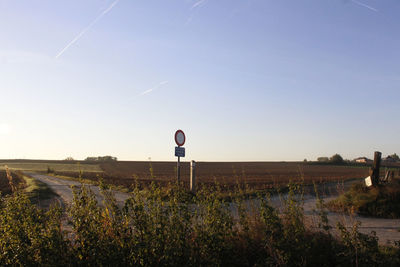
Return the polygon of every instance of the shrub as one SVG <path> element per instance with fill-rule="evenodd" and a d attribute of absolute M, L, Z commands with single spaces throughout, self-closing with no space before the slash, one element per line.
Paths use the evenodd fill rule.
<path fill-rule="evenodd" d="M 298 185 L 290 184 L 282 215 L 269 204 L 269 196 L 259 194 L 257 199 L 250 202 L 240 194 L 232 196 L 233 202 L 227 203 L 220 195 L 220 190 L 218 186 L 213 190 L 201 187 L 195 196 L 184 191 L 181 185 L 171 185 L 167 193 L 153 183 L 148 191 L 135 187 L 131 196 L 122 207 L 118 206 L 112 192 L 101 182 L 102 203 L 98 203 L 97 198 L 86 185 L 74 189 L 74 198 L 67 210 L 67 216 L 70 227 L 65 228 L 62 208 L 54 206 L 47 213 L 31 203 L 24 193 L 17 191 L 8 197 L 0 197 L 0 265 L 55 266 L 96 266 L 100 265 L 133 266 L 269 266 L 360 266 L 395 265 L 399 263 L 399 249 L 395 247 L 379 247 L 377 236 L 358 233 L 358 223 L 350 230 L 339 224 L 340 238 L 335 238 L 330 233 L 326 219 L 322 199 L 318 208 L 322 227 L 318 230 L 311 230 L 304 224 L 302 189 Z M 239 186 L 238 190 L 247 190 Z"/>
<path fill-rule="evenodd" d="M 47 213 L 31 204 L 27 196 L 20 192 L 18 192 L 1 201 L 0 218 L 0 265 L 19 265 L 23 266 L 32 265 L 64 265 L 68 263 L 70 244 L 61 231 L 61 226 L 60 222 L 62 213 L 59 207 L 53 207 Z"/>
<path fill-rule="evenodd" d="M 400 184 L 397 180 L 391 183 L 391 184 L 368 188 L 362 183 L 356 183 L 352 185 L 350 189 L 335 200 L 328 203 L 328 207 L 332 210 L 337 211 L 343 211 L 349 213 L 357 213 L 369 216 L 385 218 L 400 218 Z"/>

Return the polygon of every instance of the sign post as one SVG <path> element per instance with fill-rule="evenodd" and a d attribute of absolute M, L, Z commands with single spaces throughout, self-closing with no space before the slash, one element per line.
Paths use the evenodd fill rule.
<path fill-rule="evenodd" d="M 190 190 L 193 194 L 194 192 L 195 194 L 196 188 L 195 174 L 196 162 L 194 160 L 192 160 L 190 166 Z"/>
<path fill-rule="evenodd" d="M 175 156 L 178 157 L 177 166 L 177 182 L 180 183 L 180 157 L 185 157 L 185 148 L 181 146 L 183 146 L 185 142 L 185 135 L 183 131 L 181 130 L 177 130 L 175 133 L 175 141 L 178 146 L 176 147 L 175 148 Z"/>

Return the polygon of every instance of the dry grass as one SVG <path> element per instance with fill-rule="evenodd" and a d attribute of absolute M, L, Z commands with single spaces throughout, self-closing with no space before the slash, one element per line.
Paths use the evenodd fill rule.
<path fill-rule="evenodd" d="M 367 188 L 362 182 L 353 184 L 351 188 L 336 199 L 327 203 L 327 206 L 332 210 L 338 212 L 354 213 L 355 212 L 367 216 L 387 218 L 400 218 L 400 180 L 397 179 L 386 185 L 380 185 L 376 187 Z"/>
<path fill-rule="evenodd" d="M 12 170 L 31 171 L 35 171 L 44 172 L 49 168 L 55 171 L 73 171 L 80 172 L 78 171 L 95 172 L 103 172 L 98 164 L 91 164 L 74 162 L 56 161 L 17 161 L 11 162 L 5 161 L 0 163 L 0 169 L 4 169 L 5 164 Z"/>
<path fill-rule="evenodd" d="M 7 178 L 7 175 L 5 170 L 1 170 L 0 173 L 0 193 L 4 195 L 12 193 L 12 191 L 11 187 Z M 24 181 L 20 176 L 12 174 L 13 180 L 13 184 L 15 185 L 19 185 L 24 184 Z"/>

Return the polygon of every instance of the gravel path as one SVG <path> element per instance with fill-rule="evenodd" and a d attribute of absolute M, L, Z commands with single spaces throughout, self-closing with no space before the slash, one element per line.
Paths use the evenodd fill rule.
<path fill-rule="evenodd" d="M 72 186 L 80 187 L 82 183 L 75 181 L 67 180 L 46 175 L 33 173 L 27 173 L 26 174 L 48 185 L 53 191 L 59 195 L 64 203 L 71 203 L 73 199 L 73 195 Z M 116 200 L 118 205 L 122 206 L 127 198 L 129 198 L 129 194 L 114 190 L 113 189 L 114 196 Z M 102 195 L 101 195 L 99 186 L 87 184 L 84 184 L 92 190 L 96 197 L 98 203 L 102 203 L 103 199 Z"/>
<path fill-rule="evenodd" d="M 340 222 L 350 230 L 357 221 L 362 223 L 358 228 L 361 233 L 367 234 L 371 234 L 372 231 L 376 232 L 380 244 L 394 244 L 394 241 L 400 241 L 400 219 L 389 219 L 375 218 L 356 215 L 348 215 L 340 213 L 329 212 L 327 216 L 329 221 L 330 226 L 334 229 L 334 233 L 339 234 L 335 229 L 338 222 Z M 318 227 L 319 218 L 315 211 L 317 200 L 315 194 L 308 194 L 311 193 L 315 190 L 308 187 L 304 196 L 304 213 L 307 224 L 313 227 Z M 352 180 L 354 181 L 349 181 L 343 184 L 334 183 L 324 184 L 319 187 L 319 193 L 325 203 L 336 198 L 340 194 L 348 189 L 354 182 L 358 182 L 360 180 Z M 271 200 L 271 205 L 277 208 L 282 207 L 282 197 L 274 196 Z M 284 195 L 285 198 L 288 195 Z"/>

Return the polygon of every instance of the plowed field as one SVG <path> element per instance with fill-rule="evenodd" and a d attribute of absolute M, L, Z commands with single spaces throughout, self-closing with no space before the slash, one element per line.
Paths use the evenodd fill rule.
<path fill-rule="evenodd" d="M 213 184 L 217 182 L 222 185 L 228 186 L 233 186 L 238 183 L 246 183 L 251 187 L 257 189 L 269 188 L 279 185 L 287 184 L 290 181 L 304 181 L 306 183 L 340 181 L 356 178 L 362 178 L 368 176 L 368 167 L 340 166 L 307 164 L 300 162 L 196 162 L 196 175 L 198 183 L 209 184 Z M 104 173 L 100 175 L 108 183 L 125 186 L 129 186 L 136 180 L 143 183 L 149 183 L 153 181 L 163 184 L 176 181 L 176 163 L 172 162 L 122 162 L 107 162 L 100 165 Z M 181 176 L 183 182 L 188 183 L 189 181 L 190 166 L 188 162 L 181 163 Z M 87 179 L 98 180 L 98 174 L 84 172 L 83 175 Z M 78 175 L 71 172 L 64 172 L 59 174 L 74 176 Z"/>

